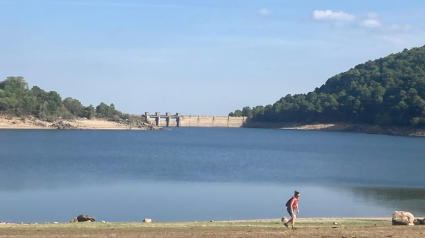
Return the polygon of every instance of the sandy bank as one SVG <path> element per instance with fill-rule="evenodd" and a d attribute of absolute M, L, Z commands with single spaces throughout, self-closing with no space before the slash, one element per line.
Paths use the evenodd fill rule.
<path fill-rule="evenodd" d="M 91 119 L 82 118 L 78 118 L 74 120 L 65 120 L 63 119 L 52 122 L 41 121 L 35 118 L 31 117 L 25 118 L 25 120 L 16 117 L 9 119 L 4 117 L 0 117 L 0 129 L 70 129 L 93 130 L 157 130 L 161 128 L 151 125 L 138 125 L 138 126 L 115 122 L 102 119 L 95 118 Z"/>
<path fill-rule="evenodd" d="M 123 223 L 115 222 L 99 223 L 101 222 L 89 223 L 30 224 L 4 224 L 0 223 L 0 237 L 105 237 L 123 237 L 125 238 L 136 237 L 229 237 L 233 238 L 240 237 L 328 237 L 422 237 L 425 233 L 425 226 L 391 226 L 391 218 L 300 218 L 296 224 L 297 230 L 285 229 L 279 219 L 252 220 L 244 221 L 231 221 L 211 222 L 207 221 L 201 222 L 155 222 L 151 223 L 133 222 Z"/>
<path fill-rule="evenodd" d="M 425 136 L 425 127 L 409 127 L 389 126 L 385 126 L 366 124 L 337 123 L 315 123 L 311 124 L 299 123 L 277 123 L 255 122 L 245 123 L 244 127 L 253 128 L 285 129 L 290 130 L 311 130 L 334 131 L 341 131 L 364 132 L 370 134 L 396 135 L 401 136 Z"/>

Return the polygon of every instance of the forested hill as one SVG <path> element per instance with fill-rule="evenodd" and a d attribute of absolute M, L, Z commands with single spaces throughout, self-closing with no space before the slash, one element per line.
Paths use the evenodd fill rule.
<path fill-rule="evenodd" d="M 245 107 L 229 114 L 229 116 L 249 116 L 252 121 L 273 122 L 303 122 L 307 123 L 318 122 L 338 122 L 369 123 L 383 125 L 398 125 L 402 126 L 409 125 L 414 126 L 425 125 L 425 46 L 414 48 L 373 61 L 369 61 L 345 72 L 334 76 L 327 80 L 325 84 L 306 94 L 286 95 L 272 105 L 253 107 L 255 108 Z"/>
<path fill-rule="evenodd" d="M 96 108 L 92 105 L 87 106 L 83 106 L 81 102 L 76 99 L 69 97 L 62 100 L 61 96 L 56 92 L 54 91 L 47 92 L 37 86 L 33 86 L 30 90 L 23 77 L 17 76 L 19 77 L 8 77 L 4 81 L 0 81 L 0 114 L 11 116 L 25 117 L 26 116 L 35 116 L 42 120 L 49 121 L 56 121 L 59 117 L 65 119 L 72 119 L 76 117 L 85 117 L 89 119 L 93 117 L 105 118 L 116 121 L 127 119 L 129 115 L 121 113 L 120 111 L 116 110 L 113 104 L 107 105 L 102 102 Z"/>

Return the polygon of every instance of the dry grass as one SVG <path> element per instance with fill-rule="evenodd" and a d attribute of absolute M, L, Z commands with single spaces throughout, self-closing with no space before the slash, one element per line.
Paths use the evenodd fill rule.
<path fill-rule="evenodd" d="M 425 237 L 425 226 L 391 226 L 390 219 L 301 219 L 297 224 L 297 230 L 288 230 L 284 228 L 281 222 L 277 220 L 247 221 L 209 222 L 162 223 L 81 223 L 71 224 L 67 223 L 55 224 L 32 224 L 28 225 L 12 224 L 4 224 L 0 225 L 0 238 L 7 237 L 19 238 L 34 237 L 88 237 L 92 238 L 107 237 L 122 237 L 126 238 L 147 237 L 240 237 L 318 237 L 322 238 L 339 237 L 355 238 L 366 237 Z M 338 225 L 333 225 L 333 222 L 338 222 Z"/>

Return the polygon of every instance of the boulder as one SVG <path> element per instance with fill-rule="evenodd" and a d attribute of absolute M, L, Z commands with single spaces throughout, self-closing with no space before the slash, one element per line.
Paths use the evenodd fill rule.
<path fill-rule="evenodd" d="M 416 225 L 425 225 L 425 218 L 423 219 L 415 219 L 413 223 Z"/>
<path fill-rule="evenodd" d="M 85 222 L 89 221 L 91 222 L 95 222 L 96 218 L 95 220 L 95 217 L 88 215 L 79 215 L 77 218 L 78 222 Z"/>
<path fill-rule="evenodd" d="M 74 223 L 78 222 L 78 221 L 77 217 L 75 217 L 71 219 L 70 222 L 70 223 Z"/>
<path fill-rule="evenodd" d="M 396 211 L 393 213 L 392 220 L 392 225 L 414 225 L 414 216 L 409 212 L 400 211 Z"/>
<path fill-rule="evenodd" d="M 152 219 L 148 218 L 146 218 L 142 221 L 146 223 L 151 223 L 152 221 Z"/>
<path fill-rule="evenodd" d="M 56 128 L 54 129 L 62 130 L 77 129 L 77 128 L 68 123 L 64 123 L 63 121 L 59 121 L 58 123 L 55 123 L 50 126 L 51 127 Z"/>

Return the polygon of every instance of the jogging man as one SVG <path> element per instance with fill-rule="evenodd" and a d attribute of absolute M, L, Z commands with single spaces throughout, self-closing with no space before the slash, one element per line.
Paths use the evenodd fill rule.
<path fill-rule="evenodd" d="M 300 192 L 296 191 L 294 192 L 294 196 L 289 199 L 286 204 L 287 210 L 291 218 L 288 222 L 284 223 L 285 227 L 289 229 L 288 224 L 290 222 L 292 222 L 292 228 L 294 228 L 295 220 L 296 220 L 295 209 L 297 210 L 297 214 L 299 213 L 298 200 L 300 196 Z"/>

